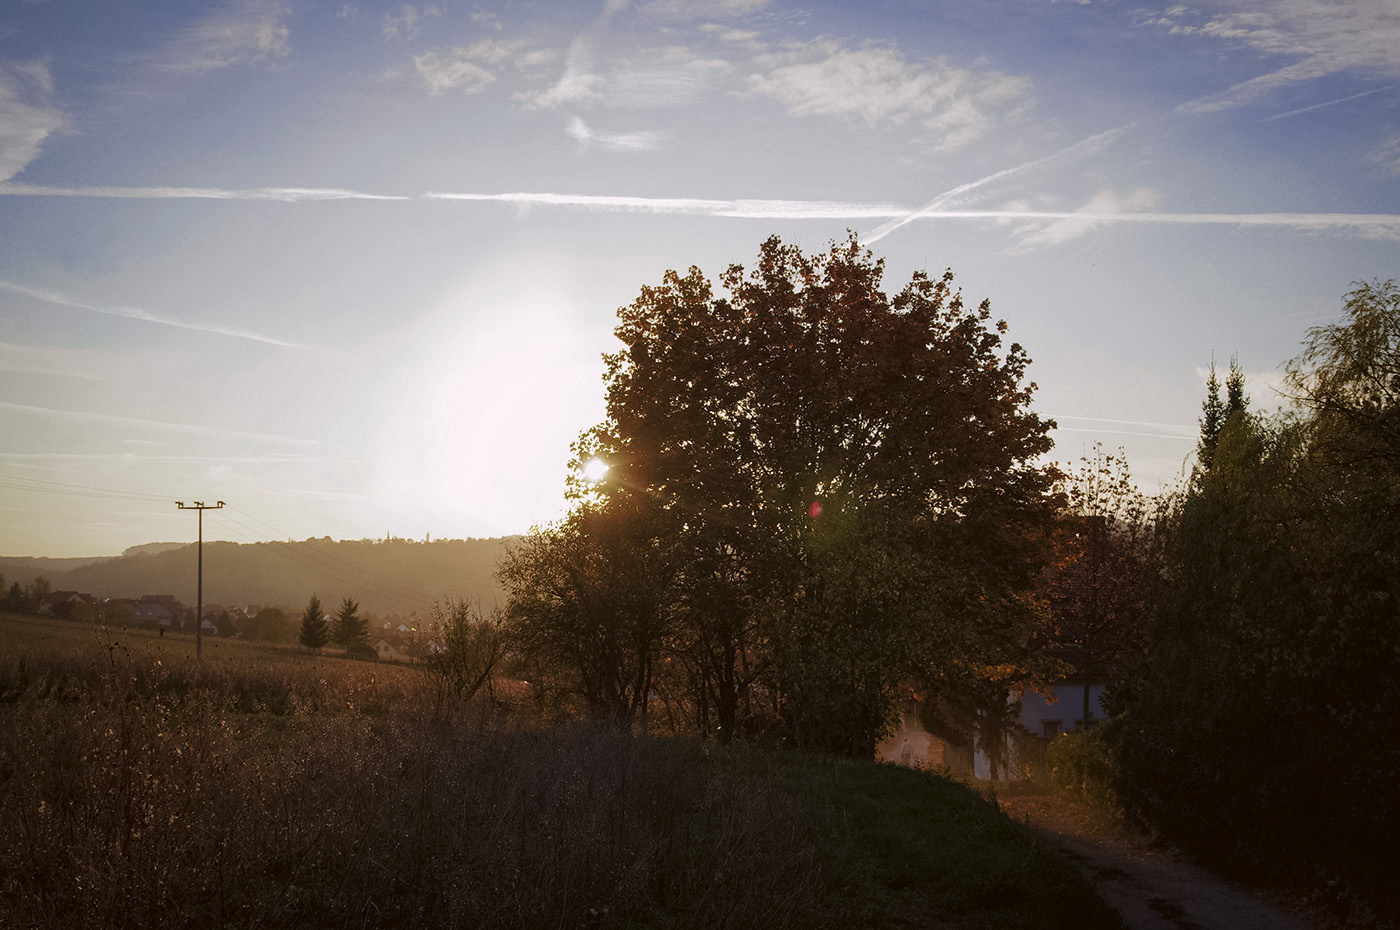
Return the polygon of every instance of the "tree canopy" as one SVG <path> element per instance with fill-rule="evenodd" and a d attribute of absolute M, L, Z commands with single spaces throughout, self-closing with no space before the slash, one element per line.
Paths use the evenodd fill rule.
<path fill-rule="evenodd" d="M 676 705 L 696 729 L 721 735 L 777 726 L 800 743 L 867 755 L 912 681 L 948 687 L 1008 657 L 1022 643 L 1025 614 L 1014 597 L 1035 575 L 1030 538 L 1049 515 L 1050 476 L 1035 460 L 1050 448 L 1049 423 L 1030 410 L 1029 357 L 1019 344 L 1003 345 L 1006 323 L 993 320 L 988 303 L 966 304 L 948 272 L 935 279 L 919 271 L 892 297 L 883 288 L 884 265 L 853 238 L 812 256 L 773 237 L 763 243 L 753 269 L 734 264 L 720 277 L 721 294 L 699 268 L 667 273 L 619 312 L 620 351 L 605 357 L 607 418 L 578 441 L 571 490 L 579 508 L 565 523 L 531 538 L 504 573 L 515 618 L 583 617 L 581 605 L 591 604 L 630 631 L 627 680 L 635 682 L 639 663 L 652 662 L 652 678 L 687 693 Z M 585 593 L 610 577 L 635 581 L 654 563 L 645 610 L 620 607 Z M 553 547 L 577 554 L 551 560 L 547 584 L 527 580 L 521 569 Z M 610 467 L 602 481 L 585 478 L 581 465 L 597 457 Z M 589 565 L 589 571 L 563 572 L 562 564 Z"/>

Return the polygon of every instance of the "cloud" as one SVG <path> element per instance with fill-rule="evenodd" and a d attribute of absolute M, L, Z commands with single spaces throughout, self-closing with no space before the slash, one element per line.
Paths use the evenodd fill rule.
<path fill-rule="evenodd" d="M 935 149 L 951 149 L 967 144 L 984 134 L 1001 114 L 1029 101 L 1030 81 L 988 69 L 978 70 L 956 68 L 942 58 L 912 62 L 891 45 L 867 44 L 853 49 L 833 40 L 821 40 L 792 46 L 770 58 L 773 66 L 765 73 L 749 77 L 749 94 L 768 97 L 785 105 L 792 116 L 824 116 L 862 120 L 870 127 L 915 122 L 939 136 Z"/>
<path fill-rule="evenodd" d="M 581 36 L 571 44 L 566 56 L 564 72 L 553 85 L 541 92 L 520 92 L 513 97 L 532 109 L 550 109 L 565 106 L 588 106 L 604 100 L 604 78 L 593 72 L 593 46 L 591 40 Z"/>
<path fill-rule="evenodd" d="M 1215 94 L 1182 104 L 1178 109 L 1186 113 L 1214 112 L 1246 104 L 1280 87 L 1344 71 L 1361 71 L 1384 75 L 1400 75 L 1400 7 L 1389 0 L 1357 0 L 1347 3 L 1310 0 L 1210 0 L 1195 8 L 1178 6 L 1145 21 L 1147 25 L 1167 29 L 1174 35 L 1196 36 L 1244 46 L 1271 56 L 1295 59 L 1290 63 Z"/>
<path fill-rule="evenodd" d="M 64 125 L 64 116 L 51 104 L 52 80 L 47 66 L 40 61 L 0 63 L 0 183 L 7 181 L 24 170 L 39 154 L 44 140 Z"/>
<path fill-rule="evenodd" d="M 442 8 L 434 6 L 425 7 L 421 11 L 415 6 L 405 4 L 397 16 L 387 12 L 382 19 L 382 31 L 386 40 L 408 40 L 418 36 L 423 19 L 441 17 Z"/>
<path fill-rule="evenodd" d="M 465 56 L 465 49 L 455 49 L 442 56 L 431 52 L 414 57 L 415 68 L 431 95 L 439 95 L 449 90 L 459 90 L 466 94 L 478 93 L 495 81 L 495 77 L 488 71 Z"/>
<path fill-rule="evenodd" d="M 348 200 L 401 201 L 409 199 L 403 196 L 374 194 L 343 189 L 323 188 L 263 188 L 239 189 L 176 187 L 120 187 L 112 186 L 72 188 L 35 185 L 20 183 L 0 183 L 0 196 L 41 196 L 118 199 L 199 199 L 264 201 L 292 203 Z"/>
<path fill-rule="evenodd" d="M 430 93 L 436 95 L 452 90 L 459 90 L 465 94 L 474 94 L 482 91 L 496 80 L 496 76 L 486 68 L 508 65 L 521 68 L 533 66 L 541 60 L 537 53 L 526 51 L 527 43 L 520 41 L 505 41 L 486 39 L 465 47 L 457 47 L 440 53 L 432 52 L 414 57 L 415 68 Z"/>
<path fill-rule="evenodd" d="M 670 46 L 648 49 L 642 57 L 612 61 L 604 71 L 596 66 L 594 47 L 590 39 L 580 38 L 572 44 L 567 55 L 563 75 L 545 91 L 516 94 L 516 98 L 532 109 L 585 108 L 602 105 L 636 109 L 674 107 L 698 102 L 708 89 L 734 69 L 726 60 L 702 56 L 683 46 Z"/>
<path fill-rule="evenodd" d="M 1400 176 L 1400 133 L 1386 140 L 1371 156 L 1371 160 L 1380 166 L 1383 171 L 1393 175 Z"/>
<path fill-rule="evenodd" d="M 651 151 L 660 148 L 666 139 L 666 134 L 659 131 L 642 131 L 630 133 L 612 134 L 595 132 L 580 118 L 572 116 L 566 125 L 566 133 L 586 147 L 593 145 L 609 150 L 629 152 Z"/>
<path fill-rule="evenodd" d="M 701 20 L 741 18 L 759 13 L 769 5 L 768 0 L 643 0 L 635 4 L 638 14 L 647 18 L 674 22 L 679 21 L 691 22 Z M 610 6 L 614 0 L 608 0 Z"/>
<path fill-rule="evenodd" d="M 288 12 L 275 0 L 235 0 L 223 10 L 183 30 L 150 61 L 157 70 L 185 74 L 198 74 L 241 64 L 258 64 L 284 59 L 290 52 L 289 29 L 282 21 Z"/>
<path fill-rule="evenodd" d="M 1157 192 L 1142 187 L 1122 196 L 1110 190 L 1099 191 L 1083 207 L 1071 214 L 1046 222 L 1032 222 L 1021 226 L 1017 233 L 1019 251 L 1027 251 L 1042 247 L 1058 245 L 1087 234 L 1104 222 L 1103 217 L 1129 213 L 1141 214 L 1155 206 L 1158 199 Z"/>
<path fill-rule="evenodd" d="M 883 224 L 865 236 L 866 244 L 874 243 L 907 224 L 939 210 L 947 204 L 957 202 L 973 191 L 1013 176 L 1028 172 L 1068 158 L 1080 158 L 1090 156 L 1101 151 L 1131 129 L 1136 124 L 1129 124 L 1096 134 L 1043 157 L 992 173 L 976 180 L 962 184 L 942 193 L 918 210 L 896 220 Z"/>
<path fill-rule="evenodd" d="M 165 326 L 242 339 L 280 347 L 306 350 L 328 355 L 341 355 L 335 351 L 316 346 L 269 337 L 246 329 L 234 329 L 217 324 L 193 322 L 158 315 L 142 309 L 122 306 L 104 306 L 87 303 L 50 290 L 25 286 L 0 278 L 0 289 L 54 305 Z"/>

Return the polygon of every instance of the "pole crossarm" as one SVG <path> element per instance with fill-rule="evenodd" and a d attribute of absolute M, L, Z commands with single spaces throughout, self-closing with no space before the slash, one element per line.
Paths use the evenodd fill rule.
<path fill-rule="evenodd" d="M 204 510 L 213 509 L 220 509 L 225 506 L 225 502 L 220 500 L 213 504 L 206 504 L 202 501 L 195 501 L 188 505 L 182 501 L 175 501 L 178 508 L 182 510 L 198 510 L 197 586 L 196 627 L 196 654 L 197 660 L 202 658 L 202 625 L 203 621 L 202 600 L 202 516 Z"/>

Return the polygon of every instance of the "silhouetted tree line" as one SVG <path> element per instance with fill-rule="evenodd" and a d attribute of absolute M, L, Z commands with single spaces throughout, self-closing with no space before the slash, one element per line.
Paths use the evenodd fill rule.
<path fill-rule="evenodd" d="M 1118 756 L 1121 793 L 1130 811 L 1168 837 L 1228 864 L 1294 878 L 1333 881 L 1340 897 L 1354 894 L 1400 918 L 1392 845 L 1400 829 L 1400 613 L 1400 289 L 1389 281 L 1358 284 L 1346 297 L 1343 321 L 1310 329 L 1301 354 L 1288 365 L 1287 384 L 1293 407 L 1274 416 L 1254 415 L 1243 401 L 1243 378 L 1232 365 L 1228 400 L 1221 404 L 1213 371 L 1202 421 L 1201 456 L 1187 486 L 1164 502 L 1149 603 L 1147 648 L 1130 676 L 1124 711 L 1109 734 Z"/>
<path fill-rule="evenodd" d="M 1012 694 L 1068 672 L 1105 682 L 1121 798 L 1131 815 L 1200 853 L 1285 876 L 1330 880 L 1395 913 L 1392 857 L 1374 854 L 1400 832 L 1400 618 L 1400 292 L 1392 282 L 1359 285 L 1347 296 L 1345 321 L 1313 329 L 1287 374 L 1294 406 L 1273 416 L 1251 412 L 1236 359 L 1222 387 L 1211 366 L 1194 471 L 1179 489 L 1150 500 L 1135 490 L 1123 455 L 1096 450 L 1066 475 L 1041 463 L 1053 424 L 1032 412 L 1027 355 L 983 305 L 965 305 L 951 277 L 917 274 L 893 297 L 882 289 L 883 265 L 851 239 L 813 257 L 772 237 L 751 269 L 731 265 L 716 288 L 698 269 L 669 273 L 619 312 L 620 351 L 606 357 L 606 419 L 575 443 L 568 517 L 517 542 L 498 571 L 509 600 L 502 628 L 516 671 L 554 712 L 634 728 L 664 728 L 728 739 L 750 735 L 865 758 L 911 698 L 931 731 L 996 751 Z M 1093 720 L 1086 686 L 1081 719 Z"/>

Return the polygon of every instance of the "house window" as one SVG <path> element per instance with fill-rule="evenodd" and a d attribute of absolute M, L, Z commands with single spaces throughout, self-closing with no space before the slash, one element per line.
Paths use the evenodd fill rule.
<path fill-rule="evenodd" d="M 1042 720 L 1042 737 L 1046 739 L 1052 739 L 1061 733 L 1061 720 Z"/>

